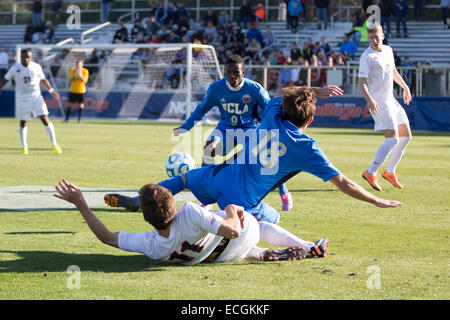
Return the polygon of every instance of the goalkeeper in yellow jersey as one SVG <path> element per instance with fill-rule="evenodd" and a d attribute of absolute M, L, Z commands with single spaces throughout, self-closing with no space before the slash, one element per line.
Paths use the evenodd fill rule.
<path fill-rule="evenodd" d="M 84 60 L 78 60 L 75 67 L 71 68 L 69 75 L 69 79 L 71 84 L 68 101 L 69 101 L 69 105 L 66 111 L 66 115 L 65 122 L 68 122 L 70 115 L 72 109 L 75 103 L 79 103 L 78 116 L 78 123 L 80 123 L 83 110 L 84 106 L 84 96 L 86 92 L 86 84 L 89 78 L 89 72 L 84 66 Z"/>

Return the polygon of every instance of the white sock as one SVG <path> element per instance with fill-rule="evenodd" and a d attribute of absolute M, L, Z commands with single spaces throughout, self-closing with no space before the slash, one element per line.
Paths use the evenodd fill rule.
<path fill-rule="evenodd" d="M 51 141 L 52 146 L 56 145 L 57 144 L 56 139 L 54 127 L 52 122 L 49 122 L 48 126 L 45 127 L 46 130 L 49 137 Z"/>
<path fill-rule="evenodd" d="M 260 239 L 274 246 L 283 246 L 287 247 L 296 246 L 300 246 L 304 248 L 309 252 L 315 244 L 312 242 L 306 241 L 294 235 L 280 226 L 272 223 L 264 222 L 260 222 Z"/>
<path fill-rule="evenodd" d="M 386 138 L 382 145 L 379 148 L 376 153 L 373 161 L 368 170 L 369 174 L 376 174 L 378 169 L 382 165 L 389 155 L 390 153 L 398 143 L 398 138 L 394 137 L 390 138 Z"/>
<path fill-rule="evenodd" d="M 27 146 L 27 139 L 28 127 L 26 126 L 22 128 L 23 127 L 19 126 L 19 133 L 21 144 L 22 148 L 23 147 Z"/>
<path fill-rule="evenodd" d="M 411 135 L 407 137 L 399 137 L 399 142 L 396 146 L 392 151 L 386 170 L 390 173 L 395 174 L 395 171 L 398 164 L 402 158 L 407 146 L 411 139 Z"/>
<path fill-rule="evenodd" d="M 266 248 L 261 248 L 256 246 L 252 248 L 247 256 L 249 258 L 253 259 L 257 259 L 259 260 L 262 253 L 268 249 Z"/>

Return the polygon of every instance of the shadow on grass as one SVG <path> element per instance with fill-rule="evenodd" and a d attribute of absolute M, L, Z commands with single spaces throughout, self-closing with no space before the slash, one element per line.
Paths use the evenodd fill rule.
<path fill-rule="evenodd" d="M 373 131 L 373 129 L 369 129 L 357 128 L 353 129 L 351 128 L 332 128 L 326 129 L 322 127 L 310 127 L 315 129 L 310 135 L 318 134 L 329 135 L 349 135 L 356 136 L 360 135 L 377 136 L 382 136 L 382 134 L 378 132 Z M 434 131 L 416 130 L 412 130 L 412 136 L 450 136 L 450 132 L 442 131 Z M 362 130 L 357 132 L 353 130 L 358 130 Z"/>
<path fill-rule="evenodd" d="M 177 267 L 178 265 L 150 260 L 147 256 L 141 255 L 129 255 L 125 256 L 104 254 L 78 254 L 47 251 L 16 251 L 0 250 L 0 253 L 8 253 L 18 255 L 18 259 L 6 261 L 0 261 L 0 273 L 13 273 L 60 272 L 66 272 L 69 266 L 75 265 L 79 267 L 81 271 L 89 271 L 110 273 L 152 271 L 160 271 L 167 267 Z"/>
<path fill-rule="evenodd" d="M 8 209 L 0 208 L 0 213 L 5 212 L 14 212 L 27 213 L 27 212 L 31 213 L 35 213 L 51 211 L 53 212 L 56 211 L 62 211 L 66 212 L 69 211 L 73 211 L 78 212 L 78 209 L 74 208 L 28 208 Z M 128 211 L 123 208 L 89 208 L 94 212 L 102 212 L 119 213 L 128 212 L 130 211 Z M 136 213 L 134 212 L 130 212 L 131 213 Z"/>
<path fill-rule="evenodd" d="M 34 235 L 39 234 L 43 235 L 62 234 L 70 234 L 75 235 L 76 232 L 62 231 L 32 231 L 28 232 L 7 232 L 3 234 L 12 235 Z"/>

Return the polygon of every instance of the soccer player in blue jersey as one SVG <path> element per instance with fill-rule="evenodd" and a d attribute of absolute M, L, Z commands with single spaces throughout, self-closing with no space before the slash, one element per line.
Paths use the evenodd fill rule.
<path fill-rule="evenodd" d="M 330 162 L 315 140 L 306 135 L 304 131 L 313 120 L 315 111 L 316 95 L 322 98 L 326 98 L 331 96 L 342 95 L 342 90 L 334 85 L 320 88 L 291 87 L 283 89 L 283 96 L 272 99 L 267 106 L 261 124 L 245 146 L 244 151 L 231 161 L 216 165 L 191 170 L 183 174 L 158 183 L 175 194 L 186 188 L 190 190 L 202 204 L 218 203 L 219 207 L 223 208 L 232 203 L 242 206 L 248 212 L 252 214 L 260 221 L 270 222 L 274 224 L 279 222 L 279 215 L 277 211 L 262 200 L 269 192 L 298 173 L 304 171 L 321 178 L 324 182 L 329 181 L 344 193 L 359 200 L 371 203 L 378 207 L 384 208 L 402 206 L 401 202 L 393 200 L 387 200 L 376 197 L 345 176 L 336 168 Z M 124 207 L 131 211 L 139 210 L 138 201 L 132 198 L 114 194 L 106 194 L 105 201 L 108 205 Z M 322 239 L 320 247 L 326 250 L 329 241 Z M 254 159 L 250 157 L 253 153 Z"/>
<path fill-rule="evenodd" d="M 244 145 L 245 141 L 240 141 L 236 136 L 236 129 L 242 129 L 238 132 L 248 132 L 248 138 L 257 127 L 258 109 L 264 110 L 270 99 L 268 92 L 257 82 L 244 78 L 245 73 L 244 62 L 239 55 L 232 55 L 227 60 L 225 64 L 225 78 L 212 83 L 209 87 L 205 96 L 202 101 L 192 113 L 188 119 L 179 127 L 174 129 L 175 136 L 188 131 L 199 121 L 205 116 L 205 114 L 215 106 L 219 107 L 222 118 L 205 143 L 202 166 L 205 166 L 214 164 L 214 157 L 217 155 L 224 157 L 230 154 L 236 145 L 240 142 Z M 282 210 L 287 211 L 291 210 L 293 206 L 292 197 L 284 183 L 279 186 L 279 192 L 282 202 Z"/>

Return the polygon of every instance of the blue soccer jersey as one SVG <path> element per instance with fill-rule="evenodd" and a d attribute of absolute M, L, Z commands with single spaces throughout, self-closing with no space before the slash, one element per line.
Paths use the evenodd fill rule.
<path fill-rule="evenodd" d="M 228 204 L 236 204 L 247 208 L 251 208 L 259 204 L 266 194 L 300 172 L 304 171 L 319 177 L 325 182 L 341 172 L 333 166 L 315 140 L 303 133 L 290 121 L 282 119 L 282 113 L 281 98 L 275 98 L 270 101 L 266 108 L 262 122 L 250 140 L 245 146 L 244 152 L 234 159 L 233 163 L 213 166 L 210 170 L 204 172 L 205 186 L 200 193 L 209 193 L 209 198 L 214 198 L 222 208 Z M 187 174 L 188 185 L 190 170 Z M 196 189 L 191 185 L 189 189 Z"/>
<path fill-rule="evenodd" d="M 179 127 L 188 131 L 194 126 L 196 122 L 201 120 L 207 112 L 215 106 L 219 108 L 221 115 L 221 119 L 217 127 L 220 129 L 245 128 L 256 128 L 257 126 L 255 119 L 259 107 L 264 109 L 270 99 L 268 93 L 259 83 L 245 78 L 239 86 L 235 88 L 231 87 L 225 78 L 215 82 L 210 85 L 205 96 L 202 101 L 191 114 L 184 124 Z"/>

